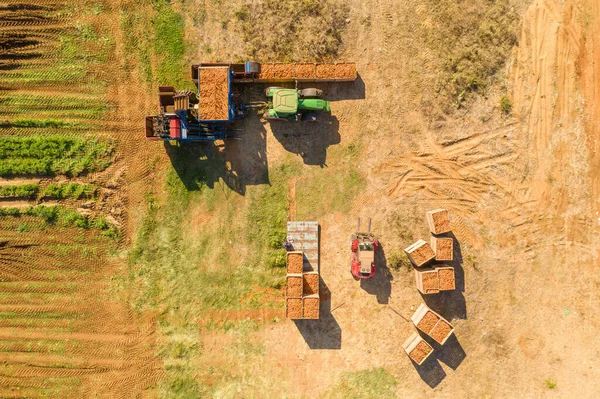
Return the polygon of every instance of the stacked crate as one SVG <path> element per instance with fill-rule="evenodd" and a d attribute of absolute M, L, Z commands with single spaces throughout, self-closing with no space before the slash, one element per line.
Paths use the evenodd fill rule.
<path fill-rule="evenodd" d="M 304 255 L 302 251 L 293 251 L 287 253 L 287 265 L 286 288 L 286 317 L 293 319 L 298 319 L 302 318 L 303 277 L 303 261 Z"/>
<path fill-rule="evenodd" d="M 454 331 L 453 326 L 448 321 L 432 310 L 428 308 L 425 304 L 421 304 L 417 309 L 411 318 L 415 326 L 424 333 L 431 337 L 437 342 L 442 345 L 447 341 Z"/>
<path fill-rule="evenodd" d="M 294 250 L 287 252 L 286 317 L 292 319 L 319 319 L 320 306 L 319 283 L 318 223 L 314 222 L 288 222 L 287 232 Z"/>
<path fill-rule="evenodd" d="M 433 353 L 433 349 L 417 332 L 413 332 L 413 334 L 403 343 L 403 347 L 405 351 L 412 360 L 419 365 L 423 364 L 426 359 Z"/>
<path fill-rule="evenodd" d="M 448 213 L 446 209 L 436 209 L 425 213 L 431 235 L 430 244 L 421 239 L 404 250 L 414 267 L 417 288 L 423 295 L 436 294 L 442 291 L 448 291 L 456 289 L 454 267 L 441 263 L 453 261 L 453 238 L 442 236 L 451 231 Z M 437 313 L 428 308 L 425 304 L 421 304 L 411 318 L 416 328 L 433 339 L 442 346 L 454 332 L 453 326 Z M 421 365 L 433 352 L 433 348 L 415 331 L 403 345 L 405 352 L 417 365 Z"/>
<path fill-rule="evenodd" d="M 423 266 L 435 258 L 435 253 L 429 244 L 429 243 L 421 239 L 416 242 L 410 246 L 405 249 L 405 252 L 413 264 L 417 267 Z"/>
<path fill-rule="evenodd" d="M 287 305 L 286 312 L 287 318 L 294 319 L 318 319 L 320 306 L 319 287 L 319 274 L 315 271 L 304 271 L 302 266 L 304 255 L 302 251 L 292 251 L 287 253 L 286 303 Z"/>

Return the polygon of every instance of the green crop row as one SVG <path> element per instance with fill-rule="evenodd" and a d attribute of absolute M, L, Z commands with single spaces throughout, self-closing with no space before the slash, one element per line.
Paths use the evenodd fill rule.
<path fill-rule="evenodd" d="M 68 121 L 57 119 L 31 119 L 19 118 L 9 122 L 12 127 L 19 128 L 86 128 L 90 129 L 91 125 L 83 123 L 78 122 Z"/>
<path fill-rule="evenodd" d="M 95 186 L 89 184 L 67 183 L 63 183 L 59 184 L 52 184 L 47 187 L 46 188 L 43 193 L 43 196 L 47 196 L 54 197 L 59 199 L 63 199 L 70 198 L 77 199 L 88 198 L 93 196 L 96 190 Z"/>
<path fill-rule="evenodd" d="M 72 227 L 84 229 L 96 229 L 102 231 L 104 235 L 113 238 L 117 238 L 119 234 L 118 228 L 102 217 L 93 219 L 69 209 L 64 208 L 60 206 L 52 206 L 38 205 L 25 208 L 0 208 L 0 218 L 5 217 L 12 217 L 31 216 L 41 218 L 46 225 L 56 225 L 64 227 Z"/>
<path fill-rule="evenodd" d="M 95 185 L 90 184 L 68 183 L 49 184 L 41 193 L 41 197 L 53 197 L 59 199 L 65 199 L 69 198 L 76 199 L 89 198 L 94 196 L 96 189 Z M 36 197 L 40 191 L 40 187 L 39 184 L 23 184 L 25 185 L 0 186 L 0 197 Z"/>
<path fill-rule="evenodd" d="M 85 138 L 73 138 L 50 136 L 44 137 L 0 137 L 0 176 L 30 175 L 28 174 L 45 175 L 62 174 L 70 176 L 76 176 L 84 173 L 103 170 L 111 163 L 111 159 L 114 149 L 112 143 L 104 141 L 92 140 Z"/>
<path fill-rule="evenodd" d="M 90 154 L 96 156 L 106 156 L 112 154 L 112 145 L 107 142 L 101 142 L 97 140 L 89 140 L 88 138 L 52 136 L 17 137 L 15 136 L 2 136 L 0 139 L 0 159 L 7 158 L 25 158 L 48 159 L 55 159 L 67 157 L 71 157 L 78 154 Z"/>
<path fill-rule="evenodd" d="M 39 191 L 39 184 L 25 184 L 24 185 L 4 186 L 0 187 L 0 197 L 31 197 L 36 196 Z"/>

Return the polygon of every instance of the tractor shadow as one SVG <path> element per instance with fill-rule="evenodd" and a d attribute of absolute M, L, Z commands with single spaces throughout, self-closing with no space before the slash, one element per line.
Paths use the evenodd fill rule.
<path fill-rule="evenodd" d="M 460 244 L 453 233 L 452 232 L 442 235 L 453 239 L 453 261 L 449 262 L 439 262 L 453 267 L 455 272 L 455 283 L 456 289 L 451 291 L 445 291 L 438 294 L 431 294 L 425 295 L 421 294 L 423 300 L 428 307 L 440 314 L 445 318 L 450 321 L 454 319 L 467 319 L 467 313 L 466 300 L 463 293 L 465 292 L 465 282 L 462 253 Z"/>
<path fill-rule="evenodd" d="M 294 320 L 296 326 L 310 349 L 320 349 L 337 350 L 341 349 L 342 331 L 338 323 L 331 313 L 331 293 L 324 281 L 320 278 L 319 288 L 321 300 L 320 304 L 319 319 L 315 320 L 304 319 Z"/>
<path fill-rule="evenodd" d="M 329 146 L 339 144 L 341 140 L 339 132 L 339 122 L 335 116 L 324 112 L 318 114 L 318 121 L 312 122 L 270 121 L 270 127 L 274 137 L 280 142 L 286 151 L 299 155 L 302 159 L 303 163 L 307 165 L 318 165 L 322 167 L 327 166 L 326 162 L 327 158 L 327 149 Z"/>
<path fill-rule="evenodd" d="M 211 142 L 198 142 L 182 143 L 165 141 L 164 144 L 166 152 L 177 175 L 188 191 L 199 191 L 204 185 L 212 189 L 222 180 L 227 187 L 238 194 L 245 195 L 246 185 L 269 184 L 269 178 L 264 137 L 261 139 L 260 132 L 249 134 L 245 140 L 228 140 L 218 145 Z"/>
<path fill-rule="evenodd" d="M 372 278 L 366 279 L 360 279 L 360 287 L 368 293 L 372 295 L 375 295 L 379 304 L 388 304 L 391 293 L 391 281 L 393 280 L 393 276 L 387 265 L 386 257 L 383 246 L 379 242 L 379 247 L 375 254 L 376 271 Z"/>

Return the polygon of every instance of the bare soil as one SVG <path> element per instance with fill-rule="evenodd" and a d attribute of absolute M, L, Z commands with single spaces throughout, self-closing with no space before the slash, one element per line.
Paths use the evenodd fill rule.
<path fill-rule="evenodd" d="M 435 341 L 441 344 L 446 338 L 452 330 L 452 327 L 447 323 L 443 320 L 440 320 L 438 323 L 429 334 Z"/>
<path fill-rule="evenodd" d="M 455 273 L 454 269 L 438 269 L 439 283 L 439 290 L 453 290 L 456 288 L 455 283 Z"/>
<path fill-rule="evenodd" d="M 288 298 L 298 298 L 302 297 L 303 291 L 303 280 L 301 276 L 287 276 L 287 283 L 286 294 Z"/>
<path fill-rule="evenodd" d="M 275 78 L 287 79 L 295 77 L 294 76 L 294 65 L 290 63 L 279 63 L 273 65 L 273 70 L 272 77 Z"/>
<path fill-rule="evenodd" d="M 414 262 L 416 266 L 421 266 L 426 263 L 430 260 L 435 257 L 435 254 L 429 243 L 425 242 L 424 244 L 410 252 L 410 255 Z"/>
<path fill-rule="evenodd" d="M 286 302 L 286 307 L 287 311 L 286 314 L 287 318 L 294 319 L 301 319 L 302 317 L 302 308 L 303 302 L 301 298 L 288 298 Z"/>
<path fill-rule="evenodd" d="M 287 273 L 298 274 L 302 273 L 303 269 L 303 254 L 289 253 L 287 255 Z"/>
<path fill-rule="evenodd" d="M 410 353 L 409 355 L 416 363 L 420 364 L 433 350 L 433 348 L 428 344 L 424 341 L 420 341 L 416 346 Z"/>
<path fill-rule="evenodd" d="M 317 274 L 305 274 L 304 273 L 303 278 L 304 295 L 308 295 L 317 294 L 319 293 L 319 275 Z"/>
<path fill-rule="evenodd" d="M 199 106 L 200 118 L 204 120 L 228 120 L 229 99 L 228 68 L 207 68 L 205 69 L 200 69 L 199 75 L 200 81 Z"/>
<path fill-rule="evenodd" d="M 441 238 L 433 237 L 432 239 L 435 243 L 435 251 L 436 255 L 435 259 L 439 261 L 449 261 L 453 260 L 453 238 Z"/>
<path fill-rule="evenodd" d="M 428 311 L 418 324 L 417 327 L 418 328 L 427 334 L 429 334 L 440 318 L 436 315 L 430 311 Z"/>
<path fill-rule="evenodd" d="M 308 319 L 318 319 L 319 315 L 320 299 L 318 298 L 303 298 L 303 318 Z"/>
<path fill-rule="evenodd" d="M 296 78 L 301 79 L 312 79 L 316 77 L 316 69 L 315 64 L 309 63 L 305 63 L 307 64 L 297 64 L 295 65 L 294 74 Z"/>

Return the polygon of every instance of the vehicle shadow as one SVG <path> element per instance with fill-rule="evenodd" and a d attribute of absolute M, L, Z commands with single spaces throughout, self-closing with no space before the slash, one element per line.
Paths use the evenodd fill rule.
<path fill-rule="evenodd" d="M 421 295 L 427 306 L 450 321 L 454 319 L 467 319 L 467 313 L 466 300 L 464 296 L 465 286 L 465 281 L 462 254 L 460 244 L 454 234 L 451 232 L 443 235 L 453 239 L 453 261 L 449 262 L 438 262 L 438 265 L 445 264 L 453 267 L 455 274 L 455 283 L 456 289 L 451 291 L 446 291 L 435 294 Z"/>
<path fill-rule="evenodd" d="M 244 196 L 247 185 L 268 184 L 269 179 L 266 155 L 266 146 L 263 133 L 262 143 L 260 137 L 250 137 L 241 143 L 229 140 L 220 145 L 210 142 L 200 142 L 180 143 L 172 141 L 164 141 L 165 150 L 177 175 L 188 191 L 199 191 L 204 185 L 212 189 L 221 180 L 232 190 Z M 242 161 L 249 159 L 248 151 L 252 151 L 256 159 L 255 163 Z M 230 159 L 237 159 L 234 163 Z"/>
<path fill-rule="evenodd" d="M 378 249 L 375 253 L 375 259 L 376 271 L 372 278 L 366 279 L 360 279 L 360 287 L 368 293 L 372 295 L 376 295 L 377 301 L 380 304 L 388 304 L 391 293 L 391 281 L 393 280 L 393 276 L 387 265 L 387 262 L 383 246 L 379 243 Z"/>
<path fill-rule="evenodd" d="M 360 100 L 366 98 L 365 89 L 365 84 L 360 74 L 357 74 L 357 80 L 350 82 L 339 82 L 317 83 L 304 82 L 297 85 L 299 89 L 311 87 L 316 87 L 324 91 L 324 99 L 334 102 L 344 100 Z"/>
<path fill-rule="evenodd" d="M 341 349 L 342 331 L 338 323 L 331 313 L 331 294 L 325 282 L 320 278 L 320 284 L 319 288 L 321 300 L 320 304 L 319 319 L 315 320 L 303 319 L 293 321 L 310 349 L 322 349 L 337 350 Z"/>
<path fill-rule="evenodd" d="M 270 125 L 273 135 L 282 145 L 288 151 L 300 155 L 304 163 L 308 165 L 318 165 L 322 167 L 327 166 L 326 162 L 327 156 L 327 148 L 332 145 L 339 144 L 341 140 L 339 132 L 339 122 L 335 116 L 324 112 L 318 113 L 318 120 L 314 122 L 271 121 Z"/>

